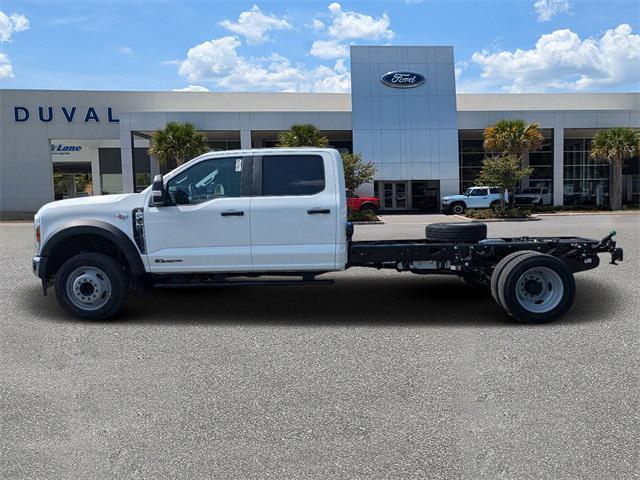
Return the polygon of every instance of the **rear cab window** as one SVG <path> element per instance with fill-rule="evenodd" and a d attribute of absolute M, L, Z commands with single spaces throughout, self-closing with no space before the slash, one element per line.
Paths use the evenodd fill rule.
<path fill-rule="evenodd" d="M 325 189 L 325 175 L 323 158 L 319 155 L 301 155 L 266 155 L 262 157 L 262 196 L 309 195 L 317 194 Z"/>

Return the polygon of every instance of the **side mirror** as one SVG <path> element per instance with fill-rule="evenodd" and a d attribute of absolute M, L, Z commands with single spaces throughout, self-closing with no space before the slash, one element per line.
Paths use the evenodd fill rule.
<path fill-rule="evenodd" d="M 165 189 L 162 175 L 158 173 L 154 178 L 152 186 L 151 197 L 151 205 L 157 207 L 166 205 L 167 201 L 167 194 Z"/>

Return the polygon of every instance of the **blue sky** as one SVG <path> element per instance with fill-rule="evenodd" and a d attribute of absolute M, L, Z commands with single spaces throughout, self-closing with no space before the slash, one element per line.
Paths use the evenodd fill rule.
<path fill-rule="evenodd" d="M 473 92 L 639 91 L 640 75 L 640 8 L 637 1 L 545 0 L 470 1 L 412 0 L 382 1 L 190 1 L 106 1 L 4 0 L 0 5 L 0 88 L 142 90 L 207 89 L 213 91 L 316 91 L 343 92 L 349 89 L 348 44 L 454 45 L 458 91 Z"/>

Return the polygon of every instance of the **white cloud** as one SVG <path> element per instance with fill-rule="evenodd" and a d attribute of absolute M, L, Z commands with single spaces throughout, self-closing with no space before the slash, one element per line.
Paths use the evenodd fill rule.
<path fill-rule="evenodd" d="M 627 24 L 620 24 L 616 28 L 608 30 L 599 38 L 581 38 L 569 29 L 558 30 L 541 36 L 536 43 L 534 48 L 529 50 L 501 51 L 491 53 L 487 51 L 477 52 L 472 55 L 472 61 L 482 68 L 481 77 L 509 92 L 560 90 L 571 90 L 578 91 L 610 87 L 637 86 L 640 82 L 640 35 L 633 34 L 631 26 Z"/>
<path fill-rule="evenodd" d="M 1 11 L 0 12 L 0 43 L 10 42 L 13 33 L 25 31 L 29 29 L 29 21 L 24 15 L 15 13 L 8 15 Z"/>
<path fill-rule="evenodd" d="M 534 4 L 534 9 L 537 14 L 538 21 L 543 22 L 548 21 L 558 14 L 569 12 L 571 7 L 569 0 L 537 0 Z"/>
<path fill-rule="evenodd" d="M 237 37 L 228 36 L 204 42 L 190 49 L 179 67 L 179 74 L 192 82 L 210 82 L 218 88 L 235 91 L 278 91 L 347 92 L 350 87 L 350 74 L 343 61 L 339 59 L 333 67 L 321 66 L 309 68 L 301 64 L 293 64 L 286 58 L 277 54 L 258 58 L 241 56 L 236 49 L 242 44 Z"/>
<path fill-rule="evenodd" d="M 455 72 L 455 77 L 456 81 L 458 81 L 461 75 L 468 67 L 468 62 L 464 60 L 462 60 L 455 63 L 454 74 Z"/>
<path fill-rule="evenodd" d="M 369 40 L 392 40 L 394 36 L 394 32 L 390 29 L 390 19 L 386 11 L 381 17 L 377 19 L 365 14 L 351 11 L 343 11 L 342 7 L 339 3 L 335 2 L 328 6 L 332 19 L 332 21 L 327 30 L 328 35 L 333 38 L 341 40 L 366 39 Z"/>
<path fill-rule="evenodd" d="M 316 32 L 318 32 L 324 29 L 325 27 L 325 25 L 321 20 L 313 18 L 315 19 L 312 20 L 312 24 L 311 28 Z"/>
<path fill-rule="evenodd" d="M 313 42 L 310 53 L 313 56 L 324 59 L 328 59 L 343 58 L 349 56 L 349 49 L 347 45 L 340 43 L 336 40 L 317 40 Z"/>
<path fill-rule="evenodd" d="M 226 36 L 219 38 L 204 42 L 188 50 L 186 59 L 181 62 L 178 73 L 186 78 L 190 81 L 198 81 L 202 79 L 206 79 L 218 77 L 234 69 L 240 60 L 235 50 L 242 44 L 237 37 L 231 36 Z"/>
<path fill-rule="evenodd" d="M 189 86 L 183 88 L 173 89 L 174 92 L 207 92 L 211 91 L 206 87 L 197 85 L 187 85 Z"/>
<path fill-rule="evenodd" d="M 134 55 L 134 52 L 132 48 L 126 46 L 122 46 L 118 48 L 118 53 L 119 53 L 123 55 L 128 56 L 130 57 Z"/>
<path fill-rule="evenodd" d="M 236 34 L 244 36 L 249 45 L 255 45 L 263 43 L 268 40 L 267 33 L 272 30 L 290 30 L 292 27 L 285 18 L 279 18 L 275 15 L 263 13 L 257 5 L 253 5 L 250 11 L 245 11 L 240 14 L 237 22 L 233 22 L 229 20 L 223 20 L 218 24 Z"/>
<path fill-rule="evenodd" d="M 9 58 L 6 54 L 0 52 L 0 80 L 8 79 L 10 78 L 14 78 L 15 76 L 13 72 L 13 68 Z"/>

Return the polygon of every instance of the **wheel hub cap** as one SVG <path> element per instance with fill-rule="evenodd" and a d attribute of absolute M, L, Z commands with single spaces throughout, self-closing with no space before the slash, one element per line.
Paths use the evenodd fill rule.
<path fill-rule="evenodd" d="M 96 267 L 83 267 L 77 269 L 68 276 L 66 288 L 69 300 L 77 307 L 84 310 L 96 310 L 102 307 L 108 302 L 111 295 L 111 283 L 107 275 L 100 269 Z"/>
<path fill-rule="evenodd" d="M 517 286 L 516 297 L 519 304 L 527 310 L 533 313 L 546 313 L 556 308 L 563 298 L 564 292 L 563 282 L 559 274 L 555 271 L 546 267 L 534 267 L 524 272 L 517 281 Z"/>

